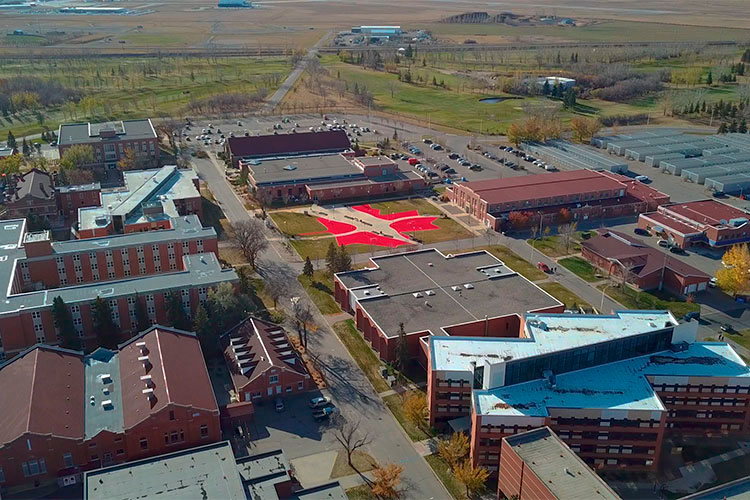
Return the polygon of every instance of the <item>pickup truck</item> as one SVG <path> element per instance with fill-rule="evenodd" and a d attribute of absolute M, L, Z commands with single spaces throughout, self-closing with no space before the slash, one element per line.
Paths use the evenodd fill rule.
<path fill-rule="evenodd" d="M 330 416 L 338 412 L 338 409 L 335 407 L 326 407 L 312 413 L 312 417 L 317 421 L 321 421 L 330 418 Z"/>

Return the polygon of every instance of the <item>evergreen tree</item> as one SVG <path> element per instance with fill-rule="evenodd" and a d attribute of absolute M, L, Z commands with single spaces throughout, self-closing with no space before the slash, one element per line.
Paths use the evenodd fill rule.
<path fill-rule="evenodd" d="M 339 249 L 337 258 L 337 262 L 338 272 L 351 271 L 352 261 L 351 257 L 346 249 L 346 247 L 342 245 Z"/>
<path fill-rule="evenodd" d="M 438 86 L 438 83 L 435 76 L 433 76 L 432 85 L 436 87 Z"/>
<path fill-rule="evenodd" d="M 176 290 L 169 293 L 167 300 L 167 315 L 169 324 L 174 328 L 187 331 L 191 328 L 191 323 L 183 307 L 181 298 Z"/>
<path fill-rule="evenodd" d="M 409 358 L 408 345 L 405 333 L 404 323 L 402 321 L 399 325 L 398 341 L 396 347 L 396 364 L 399 371 L 403 372 L 408 368 Z"/>
<path fill-rule="evenodd" d="M 196 310 L 196 314 L 193 324 L 193 330 L 196 334 L 199 340 L 205 357 L 209 356 L 215 353 L 218 349 L 217 336 L 213 334 L 209 317 L 207 312 L 203 304 L 199 304 Z"/>
<path fill-rule="evenodd" d="M 31 152 L 31 150 L 29 145 L 25 137 L 24 137 L 22 141 L 22 152 L 24 156 L 29 156 Z"/>
<path fill-rule="evenodd" d="M 719 127 L 717 133 L 720 134 L 726 134 L 727 132 L 727 127 L 725 123 L 723 122 L 722 122 Z"/>
<path fill-rule="evenodd" d="M 408 44 L 404 54 L 406 58 L 412 58 L 414 54 L 411 44 Z"/>
<path fill-rule="evenodd" d="M 701 111 L 702 113 L 706 113 L 706 103 L 707 102 L 703 101 L 701 107 Z"/>
<path fill-rule="evenodd" d="M 729 126 L 728 131 L 731 133 L 736 133 L 738 130 L 738 126 L 736 120 L 732 120 Z"/>
<path fill-rule="evenodd" d="M 16 145 L 16 141 L 15 137 L 12 132 L 13 131 L 8 130 L 7 141 L 7 146 L 11 149 L 15 149 Z"/>
<path fill-rule="evenodd" d="M 303 275 L 304 275 L 311 278 L 313 276 L 314 272 L 314 268 L 309 256 L 307 256 L 303 267 Z"/>
<path fill-rule="evenodd" d="M 742 118 L 742 119 L 738 128 L 738 132 L 743 134 L 748 132 L 747 122 L 745 118 Z"/>
<path fill-rule="evenodd" d="M 337 269 L 338 259 L 338 251 L 335 243 L 331 242 L 328 248 L 326 258 L 326 263 L 329 274 L 333 274 L 339 271 Z"/>
<path fill-rule="evenodd" d="M 549 82 L 550 81 L 546 80 L 545 81 L 542 88 L 542 94 L 546 96 L 550 94 L 550 87 Z"/>
<path fill-rule="evenodd" d="M 95 332 L 100 346 L 110 349 L 116 349 L 119 337 L 119 329 L 112 318 L 112 311 L 109 302 L 97 296 L 92 306 L 92 313 Z"/>
<path fill-rule="evenodd" d="M 566 91 L 566 92 L 563 98 L 563 104 L 565 108 L 571 108 L 575 107 L 576 103 L 576 92 L 571 88 Z"/>
<path fill-rule="evenodd" d="M 713 84 L 713 80 L 712 73 L 710 70 L 707 75 L 706 82 L 708 85 L 712 85 Z"/>
<path fill-rule="evenodd" d="M 75 329 L 71 313 L 61 297 L 57 296 L 53 301 L 52 314 L 61 339 L 60 346 L 64 348 L 76 350 L 81 349 L 80 340 Z"/>
<path fill-rule="evenodd" d="M 136 295 L 135 300 L 135 305 L 136 327 L 137 331 L 141 332 L 147 329 L 151 326 L 151 322 L 148 314 L 145 302 L 142 298 Z"/>
<path fill-rule="evenodd" d="M 743 62 L 750 63 L 750 49 L 746 49 L 741 59 Z"/>

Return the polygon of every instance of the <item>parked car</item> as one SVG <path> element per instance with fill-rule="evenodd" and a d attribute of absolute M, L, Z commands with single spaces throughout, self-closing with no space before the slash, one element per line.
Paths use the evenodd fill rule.
<path fill-rule="evenodd" d="M 685 321 L 689 321 L 694 320 L 692 319 L 699 320 L 700 318 L 700 312 L 698 311 L 692 311 L 687 313 L 686 313 L 683 318 Z"/>
<path fill-rule="evenodd" d="M 717 279 L 714 277 L 709 280 L 708 285 L 711 288 L 715 288 L 717 285 Z"/>
<path fill-rule="evenodd" d="M 555 166 L 551 165 L 545 165 L 545 167 L 544 167 L 546 171 L 557 171 L 557 168 Z"/>
<path fill-rule="evenodd" d="M 538 269 L 539 269 L 545 273 L 550 273 L 551 271 L 548 265 L 543 262 L 539 261 L 537 265 Z"/>
<path fill-rule="evenodd" d="M 727 196 L 725 192 L 721 191 L 716 191 L 713 193 L 713 197 L 718 198 L 724 198 Z"/>
<path fill-rule="evenodd" d="M 312 398 L 309 404 L 310 408 L 319 408 L 327 406 L 331 401 L 328 398 L 324 397 L 315 397 L 317 398 Z"/>
<path fill-rule="evenodd" d="M 663 240 L 659 240 L 658 243 L 659 246 L 662 247 L 668 248 L 670 246 L 668 242 L 667 241 L 662 239 Z"/>
<path fill-rule="evenodd" d="M 672 246 L 670 249 L 670 252 L 676 254 L 683 255 L 687 255 L 687 252 L 683 249 L 680 247 L 676 246 Z"/>
<path fill-rule="evenodd" d="M 636 227 L 634 230 L 634 233 L 638 235 L 645 236 L 650 236 L 650 233 L 646 230 L 645 229 Z"/>
<path fill-rule="evenodd" d="M 275 408 L 276 412 L 283 412 L 285 407 L 284 408 L 284 403 L 282 399 L 281 398 L 277 398 L 275 401 Z"/>
<path fill-rule="evenodd" d="M 313 418 L 318 421 L 330 418 L 330 416 L 338 412 L 338 409 L 335 407 L 326 407 L 313 413 Z"/>
<path fill-rule="evenodd" d="M 726 332 L 730 333 L 734 331 L 734 329 L 732 325 L 728 323 L 725 323 L 721 325 L 720 329 L 722 332 Z"/>
<path fill-rule="evenodd" d="M 432 140 L 427 138 L 425 138 L 424 140 L 423 138 L 423 143 L 426 144 L 432 144 Z"/>
<path fill-rule="evenodd" d="M 643 175 L 639 175 L 635 177 L 635 180 L 644 183 L 646 183 L 650 181 L 650 178 L 647 176 Z"/>
<path fill-rule="evenodd" d="M 418 159 L 416 158 L 409 158 L 408 161 L 409 165 L 414 166 L 420 163 Z"/>
<path fill-rule="evenodd" d="M 457 153 L 450 153 L 448 156 L 449 159 L 455 160 L 459 158 L 459 154 Z"/>

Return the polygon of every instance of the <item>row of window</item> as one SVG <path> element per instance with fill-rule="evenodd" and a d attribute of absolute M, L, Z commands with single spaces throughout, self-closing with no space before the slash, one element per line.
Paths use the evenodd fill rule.
<path fill-rule="evenodd" d="M 667 405 L 691 405 L 714 406 L 730 406 L 734 407 L 739 406 L 747 406 L 748 401 L 744 399 L 730 398 L 694 398 L 672 397 L 662 397 L 663 402 Z"/>
<path fill-rule="evenodd" d="M 661 392 L 680 392 L 703 393 L 732 394 L 750 394 L 750 386 L 727 386 L 705 385 L 701 384 L 697 385 L 663 384 L 658 384 L 653 386 L 656 391 Z"/>

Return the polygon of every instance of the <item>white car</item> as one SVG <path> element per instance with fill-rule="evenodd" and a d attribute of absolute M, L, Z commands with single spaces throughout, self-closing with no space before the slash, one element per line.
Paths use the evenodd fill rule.
<path fill-rule="evenodd" d="M 714 277 L 709 280 L 708 285 L 711 288 L 715 288 L 717 285 L 717 279 Z"/>
<path fill-rule="evenodd" d="M 647 182 L 651 179 L 647 176 L 643 175 L 639 175 L 635 177 L 635 181 L 636 180 L 643 183 L 646 182 Z"/>

